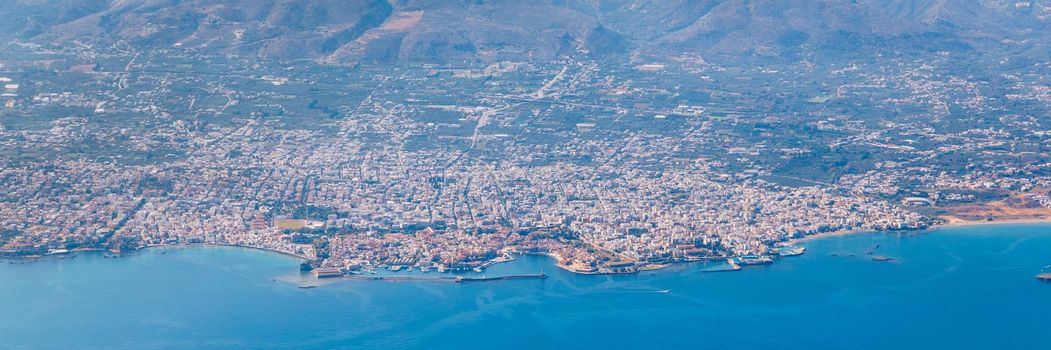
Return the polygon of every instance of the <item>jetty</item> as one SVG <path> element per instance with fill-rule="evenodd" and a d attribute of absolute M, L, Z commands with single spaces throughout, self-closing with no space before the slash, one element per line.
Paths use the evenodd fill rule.
<path fill-rule="evenodd" d="M 549 276 L 543 273 L 537 274 L 528 274 L 510 275 L 494 277 L 476 277 L 454 276 L 376 276 L 348 275 L 343 277 L 344 279 L 355 280 L 380 281 L 447 281 L 460 283 L 467 282 L 483 282 L 507 280 L 540 279 L 545 279 Z"/>
<path fill-rule="evenodd" d="M 460 283 L 465 282 L 484 282 L 491 281 L 508 280 L 531 279 L 545 279 L 549 276 L 543 273 L 537 274 L 531 274 L 511 275 L 496 277 L 468 277 L 458 276 L 455 281 Z"/>
<path fill-rule="evenodd" d="M 723 272 L 736 271 L 741 270 L 741 268 L 734 258 L 727 258 L 726 261 L 726 265 L 709 268 L 702 270 L 702 272 Z"/>
<path fill-rule="evenodd" d="M 339 277 L 343 276 L 343 272 L 339 269 L 333 268 L 329 268 L 327 269 L 319 269 L 315 270 L 315 274 L 317 278 L 328 278 Z"/>
<path fill-rule="evenodd" d="M 789 247 L 784 247 L 777 250 L 776 253 L 778 257 L 791 257 L 803 255 L 806 251 L 806 247 L 799 247 L 787 246 Z"/>
<path fill-rule="evenodd" d="M 344 279 L 370 281 L 455 281 L 458 277 L 450 276 L 375 276 L 353 275 L 348 275 L 343 277 Z"/>

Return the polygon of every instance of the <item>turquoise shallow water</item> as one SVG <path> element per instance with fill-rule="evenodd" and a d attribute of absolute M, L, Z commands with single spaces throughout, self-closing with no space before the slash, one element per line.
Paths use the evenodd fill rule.
<path fill-rule="evenodd" d="M 1046 349 L 1051 347 L 1051 285 L 1033 279 L 1051 260 L 1051 225 L 1003 225 L 944 229 L 913 237 L 891 233 L 831 237 L 806 243 L 809 253 L 765 266 L 724 273 L 700 273 L 701 265 L 682 266 L 635 276 L 578 276 L 555 269 L 548 258 L 530 256 L 491 268 L 486 275 L 547 272 L 549 279 L 477 283 L 344 281 L 313 289 L 301 289 L 283 280 L 296 277 L 297 259 L 249 249 L 209 247 L 146 250 L 120 259 L 103 259 L 100 254 L 80 254 L 77 258 L 21 264 L 0 263 L 0 348 L 28 349 L 277 348 L 426 349 L 502 348 L 677 348 L 694 349 L 753 348 L 821 349 L 951 348 L 962 349 Z M 871 262 L 864 253 L 879 243 L 878 253 L 896 258 L 890 263 Z"/>

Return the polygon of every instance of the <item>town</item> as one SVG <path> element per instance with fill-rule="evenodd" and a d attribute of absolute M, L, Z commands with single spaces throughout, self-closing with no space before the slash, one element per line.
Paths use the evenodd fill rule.
<path fill-rule="evenodd" d="M 1047 218 L 1051 206 L 1049 63 L 968 62 L 947 54 L 921 58 L 904 54 L 849 58 L 838 64 L 733 67 L 708 63 L 699 56 L 656 57 L 644 62 L 564 60 L 461 65 L 411 64 L 332 66 L 308 62 L 280 62 L 178 51 L 96 50 L 91 47 L 51 48 L 16 42 L 7 45 L 0 72 L 4 92 L 0 99 L 0 188 L 0 255 L 29 256 L 86 249 L 128 251 L 157 245 L 210 244 L 254 247 L 303 257 L 310 268 L 356 273 L 379 269 L 437 271 L 477 270 L 524 253 L 550 255 L 564 268 L 581 273 L 630 273 L 678 262 L 770 255 L 778 244 L 819 233 L 923 229 L 951 219 Z"/>

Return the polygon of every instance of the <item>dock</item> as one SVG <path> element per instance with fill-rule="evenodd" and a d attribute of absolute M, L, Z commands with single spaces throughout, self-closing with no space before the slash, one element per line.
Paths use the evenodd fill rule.
<path fill-rule="evenodd" d="M 496 277 L 482 277 L 478 278 L 470 277 L 457 277 L 456 282 L 485 282 L 490 281 L 509 280 L 532 279 L 545 279 L 549 276 L 543 273 L 535 274 L 512 275 Z"/>
<path fill-rule="evenodd" d="M 725 272 L 736 271 L 741 270 L 741 266 L 737 263 L 735 259 L 729 257 L 726 261 L 726 266 L 715 267 L 709 268 L 702 270 L 702 272 Z"/>
<path fill-rule="evenodd" d="M 315 270 L 315 274 L 317 278 L 328 278 L 339 277 L 343 276 L 343 272 L 339 269 L 319 269 Z"/>
<path fill-rule="evenodd" d="M 353 275 L 349 275 L 342 277 L 345 279 L 367 281 L 455 281 L 458 277 L 450 276 L 375 276 Z"/>

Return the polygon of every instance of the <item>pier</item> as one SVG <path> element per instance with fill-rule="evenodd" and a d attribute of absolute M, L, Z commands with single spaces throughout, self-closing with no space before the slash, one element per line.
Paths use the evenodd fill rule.
<path fill-rule="evenodd" d="M 343 276 L 343 272 L 338 269 L 333 269 L 319 269 L 315 270 L 315 275 L 319 278 L 328 278 L 339 277 Z"/>
<path fill-rule="evenodd" d="M 458 282 L 484 282 L 491 281 L 508 280 L 531 279 L 545 279 L 549 276 L 543 273 L 535 274 L 512 275 L 496 277 L 481 277 L 479 278 L 458 276 L 455 281 Z"/>
<path fill-rule="evenodd" d="M 709 268 L 702 270 L 702 272 L 725 272 L 736 271 L 741 270 L 741 266 L 738 264 L 734 258 L 727 258 L 725 266 L 720 266 Z"/>
<path fill-rule="evenodd" d="M 342 279 L 368 281 L 455 281 L 458 277 L 450 276 L 374 276 L 352 275 L 345 275 Z"/>

